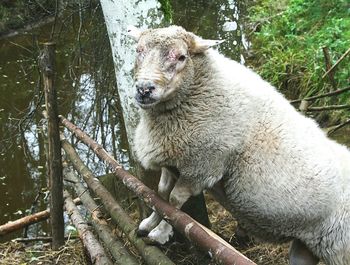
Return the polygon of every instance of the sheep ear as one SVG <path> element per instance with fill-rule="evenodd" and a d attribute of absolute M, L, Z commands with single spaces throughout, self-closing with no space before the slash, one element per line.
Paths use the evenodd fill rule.
<path fill-rule="evenodd" d="M 201 53 L 207 50 L 212 47 L 216 46 L 224 42 L 226 40 L 215 40 L 203 39 L 196 37 L 198 38 L 195 38 L 194 44 L 192 49 L 192 53 Z"/>
<path fill-rule="evenodd" d="M 127 35 L 136 41 L 138 41 L 142 33 L 142 31 L 134 26 L 128 26 L 127 29 Z"/>

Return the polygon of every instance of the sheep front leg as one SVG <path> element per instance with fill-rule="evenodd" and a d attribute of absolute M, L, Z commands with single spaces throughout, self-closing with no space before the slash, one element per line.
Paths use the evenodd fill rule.
<path fill-rule="evenodd" d="M 166 168 L 162 168 L 162 170 L 160 180 L 158 186 L 158 193 L 164 200 L 168 201 L 170 193 L 172 190 L 175 184 L 175 178 L 176 176 L 171 171 Z M 153 229 L 159 224 L 162 219 L 162 218 L 159 214 L 154 211 L 153 210 L 152 214 L 141 222 L 138 228 L 137 235 L 140 236 L 145 236 Z"/>
<path fill-rule="evenodd" d="M 187 200 L 192 196 L 198 195 L 202 190 L 198 189 L 194 189 L 193 186 L 185 182 L 181 178 L 176 182 L 172 191 L 171 191 L 169 200 L 170 204 L 174 206 L 179 209 L 180 209 Z M 148 238 L 155 242 L 162 244 L 166 244 L 173 235 L 173 227 L 164 220 L 162 220 L 157 227 L 156 227 L 148 234 Z"/>

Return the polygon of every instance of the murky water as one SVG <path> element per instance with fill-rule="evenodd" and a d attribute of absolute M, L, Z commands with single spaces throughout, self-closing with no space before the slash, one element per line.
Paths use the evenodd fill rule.
<path fill-rule="evenodd" d="M 37 204 L 33 209 L 37 211 L 46 208 L 45 194 L 46 188 L 45 147 L 43 132 L 43 121 L 41 115 L 43 101 L 36 59 L 38 55 L 38 44 L 48 40 L 53 26 L 51 24 L 20 36 L 0 41 L 0 165 L 0 224 L 15 219 L 29 213 L 35 199 L 40 194 Z M 127 68 L 124 76 L 118 73 L 118 80 L 116 80 L 107 32 L 104 24 L 104 20 L 100 7 L 82 10 L 82 19 L 75 13 L 68 11 L 62 22 L 56 25 L 55 41 L 57 42 L 57 87 L 59 99 L 59 111 L 83 129 L 100 143 L 120 161 L 125 168 L 129 169 L 128 146 L 116 84 L 124 87 L 126 79 L 130 79 Z M 249 45 L 244 33 L 243 19 L 245 7 L 242 3 L 231 0 L 211 1 L 197 1 L 173 0 L 172 5 L 173 22 L 206 38 L 227 40 L 218 48 L 226 55 L 243 63 L 246 51 Z M 82 144 L 76 144 L 79 153 L 93 171 L 99 175 L 107 173 L 108 169 Z M 144 25 L 149 26 L 159 23 L 159 4 L 151 9 L 148 1 L 138 1 L 138 10 L 142 10 L 145 18 Z M 120 50 L 119 64 L 124 65 L 127 52 Z M 40 224 L 35 232 L 43 233 L 47 230 Z M 115 20 L 126 19 L 122 17 Z"/>

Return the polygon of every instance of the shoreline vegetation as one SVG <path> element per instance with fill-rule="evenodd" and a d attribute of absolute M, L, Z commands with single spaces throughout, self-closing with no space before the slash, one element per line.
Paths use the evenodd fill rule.
<path fill-rule="evenodd" d="M 350 56 L 346 56 L 350 47 L 350 3 L 345 0 L 285 0 L 278 2 L 271 0 L 256 0 L 250 7 L 248 11 L 249 16 L 248 20 L 250 30 L 249 37 L 252 43 L 252 54 L 248 62 L 262 77 L 270 82 L 291 100 L 300 99 L 321 94 L 348 87 L 350 83 Z M 350 114 L 349 109 L 320 114 L 314 117 L 323 125 L 332 125 L 337 122 L 349 118 Z M 350 92 L 341 95 L 316 101 L 319 105 L 349 104 Z M 328 69 L 340 58 L 345 55 L 334 70 L 324 76 Z"/>

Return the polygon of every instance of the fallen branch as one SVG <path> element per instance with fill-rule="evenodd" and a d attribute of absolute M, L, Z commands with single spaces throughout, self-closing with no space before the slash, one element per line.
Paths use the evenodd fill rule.
<path fill-rule="evenodd" d="M 300 103 L 302 100 L 307 101 L 314 101 L 314 100 L 326 97 L 338 95 L 348 91 L 350 91 L 350 86 L 342 89 L 337 90 L 323 94 L 310 97 L 302 99 L 298 99 L 290 101 L 291 104 L 296 103 Z"/>
<path fill-rule="evenodd" d="M 93 174 L 84 164 L 72 146 L 65 140 L 62 141 L 62 146 L 67 156 L 75 168 L 83 178 L 91 190 L 98 196 L 99 196 L 104 206 L 118 226 L 125 234 L 142 256 L 148 265 L 175 265 L 161 250 L 154 246 L 147 245 L 142 239 L 137 237 L 136 232 L 137 226 L 133 220 L 129 216 L 107 190 Z"/>
<path fill-rule="evenodd" d="M 28 238 L 16 238 L 11 241 L 17 242 L 26 243 L 42 241 L 43 242 L 52 242 L 52 237 L 48 237 L 38 236 L 40 237 Z M 75 236 L 65 236 L 64 238 L 65 240 L 76 239 L 79 237 Z"/>
<path fill-rule="evenodd" d="M 99 237 L 103 242 L 110 252 L 115 260 L 116 260 L 116 264 L 125 265 L 137 265 L 140 263 L 125 249 L 124 244 L 116 240 L 116 237 L 104 218 L 103 219 L 103 214 L 99 211 L 98 206 L 89 193 L 74 173 L 70 171 L 64 175 L 75 183 L 75 189 L 81 200 L 84 205 L 91 214 L 91 218 L 92 224 Z"/>
<path fill-rule="evenodd" d="M 327 106 L 313 107 L 308 107 L 306 111 L 316 112 L 321 111 L 337 110 L 346 109 L 350 109 L 350 105 L 331 105 Z"/>
<path fill-rule="evenodd" d="M 328 74 L 334 70 L 337 66 L 350 52 L 350 47 L 338 60 L 330 69 L 326 71 L 326 72 L 322 77 L 323 80 Z"/>
<path fill-rule="evenodd" d="M 196 244 L 203 249 L 211 253 L 216 260 L 223 264 L 249 265 L 256 264 L 250 260 L 218 236 L 208 229 L 202 226 L 188 215 L 170 205 L 162 199 L 152 190 L 145 186 L 142 182 L 125 170 L 104 150 L 102 146 L 98 144 L 76 126 L 60 115 L 61 122 L 83 142 L 89 146 L 99 157 L 101 159 L 109 164 L 114 174 L 131 190 L 137 195 L 144 200 L 147 205 L 155 208 L 155 210 L 167 220 L 180 232 L 184 235 L 192 242 Z"/>
<path fill-rule="evenodd" d="M 26 227 L 32 224 L 37 223 L 41 221 L 43 221 L 49 218 L 50 214 L 49 209 L 43 211 L 32 214 L 16 220 L 14 221 L 10 221 L 7 223 L 0 226 L 0 237 L 10 233 Z M 80 203 L 80 199 L 74 199 L 74 204 L 78 204 Z"/>
<path fill-rule="evenodd" d="M 335 126 L 328 130 L 327 135 L 329 136 L 336 132 L 338 130 L 350 124 L 350 119 L 349 119 L 344 122 L 340 124 Z"/>
<path fill-rule="evenodd" d="M 92 264 L 101 265 L 111 265 L 113 264 L 106 254 L 103 248 L 93 234 L 90 228 L 83 218 L 80 214 L 78 209 L 71 198 L 68 192 L 64 190 L 64 200 L 65 198 L 64 204 L 67 212 L 75 227 L 77 228 L 79 236 L 84 246 L 88 252 L 91 258 Z"/>

